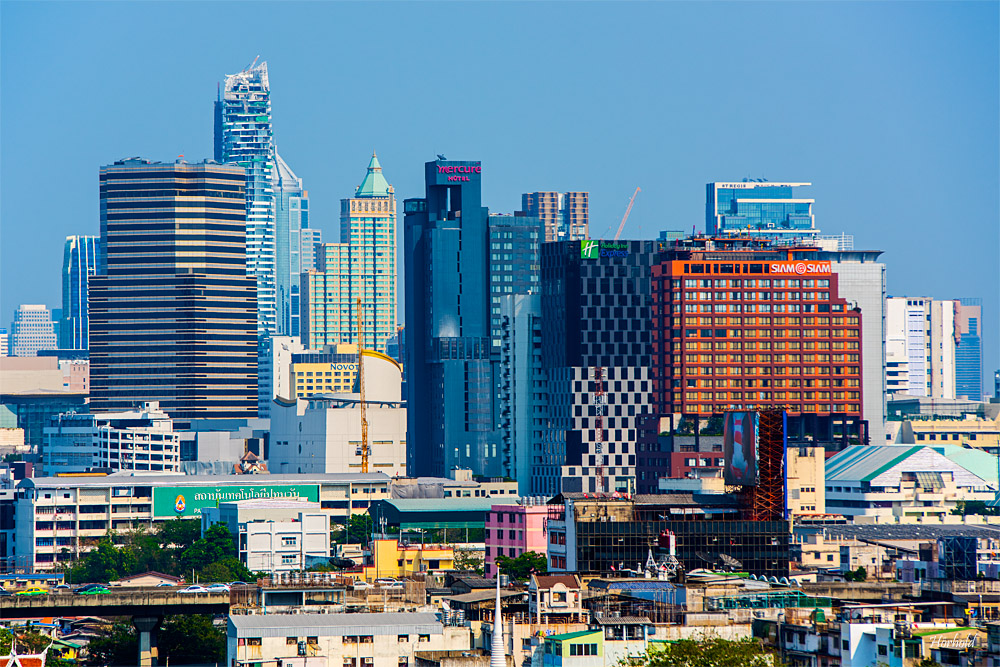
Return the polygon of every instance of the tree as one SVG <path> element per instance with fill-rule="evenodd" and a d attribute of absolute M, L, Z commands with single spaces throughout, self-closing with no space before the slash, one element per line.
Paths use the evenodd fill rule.
<path fill-rule="evenodd" d="M 470 571 L 474 571 L 481 576 L 484 574 L 484 558 L 474 551 L 469 549 L 455 549 L 454 554 L 453 566 L 455 570 Z"/>
<path fill-rule="evenodd" d="M 113 665 L 134 665 L 138 654 L 138 638 L 134 627 L 128 623 L 115 623 L 106 634 L 91 639 L 87 646 L 86 665 L 96 666 Z"/>
<path fill-rule="evenodd" d="M 850 570 L 843 574 L 845 581 L 858 582 L 864 582 L 867 578 L 867 572 L 863 566 L 859 566 L 856 570 Z"/>
<path fill-rule="evenodd" d="M 545 555 L 530 551 L 521 554 L 515 558 L 503 556 L 497 557 L 496 562 L 497 567 L 500 573 L 505 574 L 514 580 L 523 581 L 529 579 L 532 573 L 543 573 L 547 572 L 547 560 Z"/>
<path fill-rule="evenodd" d="M 237 581 L 250 582 L 256 578 L 236 556 L 229 556 L 215 562 L 209 563 L 198 572 L 198 580 L 204 583 Z"/>
<path fill-rule="evenodd" d="M 168 659 L 170 664 L 223 663 L 226 658 L 226 640 L 225 633 L 214 625 L 211 615 L 180 615 L 169 617 L 164 623 L 159 633 L 158 646 L 161 663 Z"/>
<path fill-rule="evenodd" d="M 196 519 L 183 519 L 176 516 L 173 520 L 159 524 L 158 535 L 160 544 L 164 549 L 177 548 L 184 549 L 188 548 L 201 537 L 201 522 Z"/>
<path fill-rule="evenodd" d="M 334 537 L 334 541 L 343 544 L 367 544 L 372 534 L 374 523 L 373 518 L 367 514 L 352 514 L 349 518 L 347 523 L 346 530 L 341 530 Z"/>
<path fill-rule="evenodd" d="M 713 637 L 698 640 L 686 639 L 666 643 L 660 647 L 650 648 L 647 654 L 636 662 L 643 667 L 780 667 L 781 663 L 773 651 L 766 649 L 755 639 L 729 640 Z"/>
<path fill-rule="evenodd" d="M 184 550 L 180 557 L 180 561 L 185 572 L 204 569 L 209 564 L 218 562 L 225 558 L 236 556 L 236 549 L 234 539 L 228 528 L 222 524 L 215 524 L 205 531 L 204 536 L 196 541 L 188 548 Z"/>

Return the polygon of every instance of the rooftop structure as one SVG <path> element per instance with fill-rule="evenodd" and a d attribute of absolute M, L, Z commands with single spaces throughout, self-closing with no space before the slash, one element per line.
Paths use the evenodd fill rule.
<path fill-rule="evenodd" d="M 707 184 L 706 211 L 706 233 L 711 236 L 751 234 L 756 236 L 772 238 L 809 238 L 818 234 L 812 209 L 815 199 L 798 197 L 795 189 L 812 185 L 806 182 L 770 182 L 763 179 L 745 179 L 740 182 L 716 182 Z"/>

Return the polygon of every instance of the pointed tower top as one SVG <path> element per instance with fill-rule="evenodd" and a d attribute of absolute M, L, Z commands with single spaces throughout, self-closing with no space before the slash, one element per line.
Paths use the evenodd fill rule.
<path fill-rule="evenodd" d="M 497 566 L 496 579 L 496 596 L 491 648 L 490 667 L 506 667 L 505 652 L 506 643 L 504 637 L 503 623 L 500 592 L 500 574 Z"/>
<path fill-rule="evenodd" d="M 367 173 L 363 181 L 356 191 L 355 197 L 382 197 L 391 196 L 394 191 L 382 174 L 382 168 L 374 151 L 367 169 Z"/>

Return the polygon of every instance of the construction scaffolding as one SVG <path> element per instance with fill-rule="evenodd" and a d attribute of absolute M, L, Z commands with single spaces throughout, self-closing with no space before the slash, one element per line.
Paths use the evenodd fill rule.
<path fill-rule="evenodd" d="M 785 430 L 785 412 L 781 409 L 763 409 L 758 411 L 759 419 L 758 469 L 759 473 L 757 486 L 742 486 L 743 511 L 747 521 L 782 521 L 786 519 Z"/>

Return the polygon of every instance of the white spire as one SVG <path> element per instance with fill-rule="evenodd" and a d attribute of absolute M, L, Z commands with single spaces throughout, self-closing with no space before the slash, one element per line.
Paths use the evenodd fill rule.
<path fill-rule="evenodd" d="M 499 570 L 497 567 L 496 578 L 497 582 L 496 593 L 496 599 L 492 639 L 491 648 L 490 667 L 506 667 L 505 652 L 505 643 L 503 633 L 503 622 L 501 610 L 500 585 L 500 577 Z"/>

